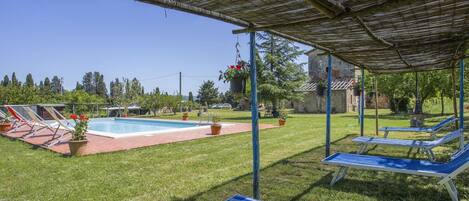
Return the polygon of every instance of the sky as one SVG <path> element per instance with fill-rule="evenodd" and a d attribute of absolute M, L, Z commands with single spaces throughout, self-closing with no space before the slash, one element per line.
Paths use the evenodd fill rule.
<path fill-rule="evenodd" d="M 84 74 L 90 71 L 98 71 L 103 74 L 107 84 L 115 78 L 138 78 L 148 92 L 156 87 L 166 92 L 175 94 L 179 89 L 179 72 L 182 72 L 182 91 L 186 96 L 190 90 L 195 93 L 204 80 L 213 80 L 220 91 L 228 90 L 229 84 L 218 81 L 219 72 L 235 62 L 235 45 L 238 40 L 241 46 L 241 57 L 245 60 L 249 60 L 248 41 L 248 34 L 233 35 L 231 31 L 240 27 L 208 18 L 185 13 L 131 0 L 0 0 L 0 76 L 16 72 L 18 79 L 24 80 L 28 73 L 32 73 L 35 82 L 57 75 L 64 78 L 64 88 L 73 89 L 77 81 L 81 81 Z M 306 62 L 307 58 L 303 55 L 298 62 Z M 299 46 L 307 50 L 308 46 Z"/>

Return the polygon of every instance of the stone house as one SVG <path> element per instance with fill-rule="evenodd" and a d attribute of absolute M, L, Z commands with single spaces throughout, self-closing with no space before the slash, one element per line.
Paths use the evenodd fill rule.
<path fill-rule="evenodd" d="M 295 101 L 293 105 L 295 112 L 304 113 L 325 113 L 326 100 L 325 93 L 321 96 L 317 91 L 317 86 L 319 82 L 325 82 L 327 77 L 327 55 L 323 55 L 321 50 L 312 50 L 305 53 L 308 57 L 308 69 L 309 81 L 298 89 L 296 91 L 299 93 L 304 93 L 304 97 L 302 101 Z M 331 109 L 333 113 L 343 113 L 357 111 L 358 107 L 359 96 L 355 96 L 353 92 L 353 88 L 359 75 L 360 71 L 356 70 L 354 66 L 333 57 L 332 68 L 332 90 Z"/>

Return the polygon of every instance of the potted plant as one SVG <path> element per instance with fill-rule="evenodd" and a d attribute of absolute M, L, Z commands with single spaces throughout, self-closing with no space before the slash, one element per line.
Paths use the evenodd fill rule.
<path fill-rule="evenodd" d="M 211 134 L 214 135 L 219 135 L 221 131 L 222 125 L 218 122 L 220 122 L 220 118 L 217 116 L 213 116 L 212 119 L 211 130 Z"/>
<path fill-rule="evenodd" d="M 86 138 L 86 133 L 88 128 L 88 124 L 89 118 L 84 115 L 79 115 L 73 114 L 69 117 L 74 120 L 75 124 L 74 131 L 72 132 L 72 136 L 68 144 L 69 144 L 70 154 L 73 156 L 78 156 L 83 155 L 86 145 L 88 141 Z"/>
<path fill-rule="evenodd" d="M 11 128 L 11 123 L 9 119 L 7 118 L 3 118 L 1 119 L 0 120 L 0 132 L 6 132 L 10 130 Z"/>
<path fill-rule="evenodd" d="M 223 80 L 225 82 L 230 82 L 230 91 L 234 93 L 245 93 L 246 83 L 246 79 L 247 79 L 249 75 L 249 71 L 247 63 L 241 60 L 235 65 L 231 65 L 224 71 L 220 71 L 220 73 L 219 80 Z"/>
<path fill-rule="evenodd" d="M 286 122 L 286 120 L 288 117 L 288 113 L 285 111 L 281 111 L 279 117 L 279 121 L 278 119 L 279 123 L 279 126 L 285 126 Z"/>
<path fill-rule="evenodd" d="M 188 112 L 184 112 L 182 118 L 183 121 L 187 121 L 189 117 L 189 116 Z"/>
<path fill-rule="evenodd" d="M 322 97 L 323 95 L 324 97 L 325 88 L 326 90 L 325 82 L 322 80 L 318 80 L 316 87 L 316 89 L 317 95 Z"/>

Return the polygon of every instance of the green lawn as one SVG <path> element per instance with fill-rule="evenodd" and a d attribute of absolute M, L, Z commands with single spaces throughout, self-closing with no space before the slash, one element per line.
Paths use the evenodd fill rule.
<path fill-rule="evenodd" d="M 222 200 L 235 193 L 251 195 L 251 137 L 249 133 L 231 135 L 137 149 L 126 151 L 82 157 L 66 157 L 41 149 L 36 149 L 22 142 L 0 137 L 0 200 L 210 200 Z M 324 141 L 325 115 L 293 114 L 288 120 L 286 127 L 261 131 L 261 154 L 262 174 L 261 187 L 263 200 L 400 200 L 445 200 L 449 199 L 445 190 L 436 184 L 436 179 L 417 177 L 408 177 L 404 175 L 351 170 L 347 178 L 331 188 L 328 184 L 331 178 L 331 174 L 336 168 L 322 165 L 318 162 L 324 157 Z M 357 114 L 348 114 L 333 115 L 332 140 L 336 142 L 332 146 L 333 151 L 353 151 L 357 148 L 349 140 L 358 134 Z M 381 125 L 404 126 L 408 125 L 409 116 L 393 116 L 382 110 Z M 250 122 L 250 112 L 217 111 L 224 121 Z M 461 198 L 469 199 L 469 174 L 462 174 L 456 182 L 459 189 Z M 369 154 L 383 154 L 403 157 L 407 157 L 407 150 L 377 147 Z M 374 126 L 373 110 L 369 110 L 366 119 L 366 133 L 370 135 L 374 134 Z M 453 144 L 438 150 L 440 159 L 445 159 L 455 148 Z M 277 119 L 262 119 L 260 123 L 276 123 Z M 439 121 L 442 117 L 432 116 L 431 121 Z M 162 116 L 166 118 L 181 118 L 179 114 L 175 116 Z M 428 139 L 426 134 L 412 137 Z M 409 135 L 400 134 L 393 137 L 405 137 Z M 421 154 L 410 157 L 422 158 Z M 190 117 L 195 120 L 195 111 Z"/>

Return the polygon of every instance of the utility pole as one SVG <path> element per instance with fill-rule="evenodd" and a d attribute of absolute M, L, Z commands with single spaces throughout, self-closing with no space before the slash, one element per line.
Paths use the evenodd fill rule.
<path fill-rule="evenodd" d="M 182 72 L 179 72 L 179 96 L 181 99 L 179 105 L 180 112 L 182 112 Z"/>
<path fill-rule="evenodd" d="M 182 72 L 179 72 L 179 95 L 182 96 Z"/>

